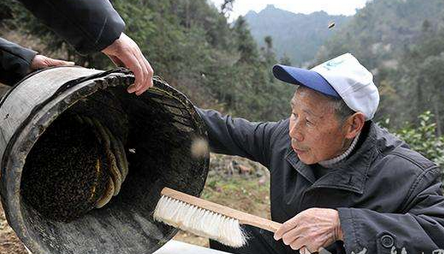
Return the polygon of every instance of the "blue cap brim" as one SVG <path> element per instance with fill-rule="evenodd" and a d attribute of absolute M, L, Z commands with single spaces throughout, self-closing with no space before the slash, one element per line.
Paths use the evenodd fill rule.
<path fill-rule="evenodd" d="M 303 69 L 290 66 L 280 65 L 275 65 L 273 68 L 273 73 L 276 78 L 284 82 L 293 84 L 300 85 L 310 88 L 319 92 L 323 94 L 337 98 L 341 98 L 334 88 L 318 73 L 314 71 L 310 70 Z"/>

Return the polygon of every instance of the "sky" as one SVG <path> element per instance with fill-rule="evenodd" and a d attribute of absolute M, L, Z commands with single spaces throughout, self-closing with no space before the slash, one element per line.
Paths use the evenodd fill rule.
<path fill-rule="evenodd" d="M 324 11 L 331 15 L 354 15 L 357 9 L 363 8 L 368 0 L 235 0 L 232 14 L 230 16 L 230 20 L 234 20 L 240 15 L 245 15 L 248 11 L 252 10 L 259 12 L 265 8 L 269 4 L 273 4 L 275 7 L 296 13 L 310 14 L 310 13 L 323 10 Z M 219 7 L 224 0 L 208 0 Z"/>

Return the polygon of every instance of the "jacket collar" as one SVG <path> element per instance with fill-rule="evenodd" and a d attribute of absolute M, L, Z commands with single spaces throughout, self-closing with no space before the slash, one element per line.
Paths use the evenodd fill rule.
<path fill-rule="evenodd" d="M 361 194 L 363 194 L 368 170 L 377 152 L 376 141 L 376 125 L 371 121 L 369 121 L 364 128 L 363 133 L 360 138 L 355 152 L 343 162 L 338 164 L 337 168 L 332 168 L 330 172 L 317 180 L 315 178 L 312 167 L 301 162 L 291 147 L 291 145 L 286 156 L 286 159 L 300 175 L 307 179 L 312 184 L 312 188 L 331 188 L 345 190 Z"/>

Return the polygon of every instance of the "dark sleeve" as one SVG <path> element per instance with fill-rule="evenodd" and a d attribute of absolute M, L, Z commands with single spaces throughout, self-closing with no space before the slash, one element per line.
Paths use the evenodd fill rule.
<path fill-rule="evenodd" d="M 359 253 L 365 249 L 367 253 L 431 253 L 436 250 L 440 249 L 444 249 L 444 198 L 441 191 L 440 170 L 435 168 L 423 172 L 418 178 L 412 187 L 405 210 L 401 213 L 380 213 L 374 210 L 353 208 L 338 208 L 340 218 L 341 226 L 344 233 L 344 246 L 347 253 Z"/>
<path fill-rule="evenodd" d="M 32 50 L 24 48 L 14 43 L 8 41 L 4 39 L 0 38 L 0 82 L 7 85 L 11 86 L 20 80 L 29 73 L 30 69 L 31 62 L 37 53 Z"/>
<path fill-rule="evenodd" d="M 124 30 L 125 24 L 119 15 L 114 9 L 108 0 L 20 0 L 28 10 L 29 10 L 44 23 L 75 48 L 79 53 L 86 54 L 98 52 L 110 45 L 117 39 Z"/>
<path fill-rule="evenodd" d="M 196 108 L 198 112 L 206 124 L 208 131 L 210 147 L 212 152 L 224 154 L 241 156 L 260 163 L 268 168 L 270 161 L 272 136 L 279 123 L 271 122 L 267 122 L 253 123 L 241 118 L 233 118 L 230 116 L 222 116 L 219 112 L 212 110 L 204 110 Z"/>

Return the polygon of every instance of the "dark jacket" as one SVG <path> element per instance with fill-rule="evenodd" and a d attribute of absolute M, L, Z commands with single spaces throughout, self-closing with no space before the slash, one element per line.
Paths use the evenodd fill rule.
<path fill-rule="evenodd" d="M 338 241 L 327 249 L 333 253 L 358 253 L 366 249 L 366 253 L 391 253 L 393 246 L 400 254 L 403 248 L 409 253 L 429 253 L 439 248 L 444 249 L 444 198 L 441 191 L 440 170 L 436 165 L 408 147 L 405 143 L 370 121 L 366 124 L 360 139 L 353 153 L 339 166 L 317 180 L 311 166 L 306 165 L 300 161 L 290 145 L 288 119 L 278 122 L 252 123 L 243 119 L 224 116 L 215 111 L 198 109 L 199 113 L 207 124 L 212 152 L 242 156 L 261 163 L 270 170 L 271 179 L 270 194 L 272 220 L 283 223 L 300 212 L 313 207 L 338 209 L 345 242 Z M 292 251 L 286 247 L 287 253 Z"/>
<path fill-rule="evenodd" d="M 29 49 L 24 48 L 14 43 L 8 41 L 4 39 L 0 38 L 0 82 L 7 85 L 13 85 L 26 75 L 30 70 L 31 61 L 35 56 L 38 53 Z"/>
<path fill-rule="evenodd" d="M 20 0 L 24 5 L 31 12 L 50 28 L 76 49 L 79 53 L 86 54 L 98 52 L 110 45 L 119 38 L 124 29 L 125 24 L 108 0 Z M 12 85 L 23 77 L 29 72 L 30 62 L 37 53 L 4 40 L 0 40 L 0 82 L 10 85 Z"/>
<path fill-rule="evenodd" d="M 87 54 L 101 51 L 116 40 L 124 30 L 125 24 L 119 15 L 114 9 L 108 0 L 41 0 L 37 1 L 33 0 L 20 0 L 23 5 L 45 24 L 75 48 L 80 53 Z"/>

